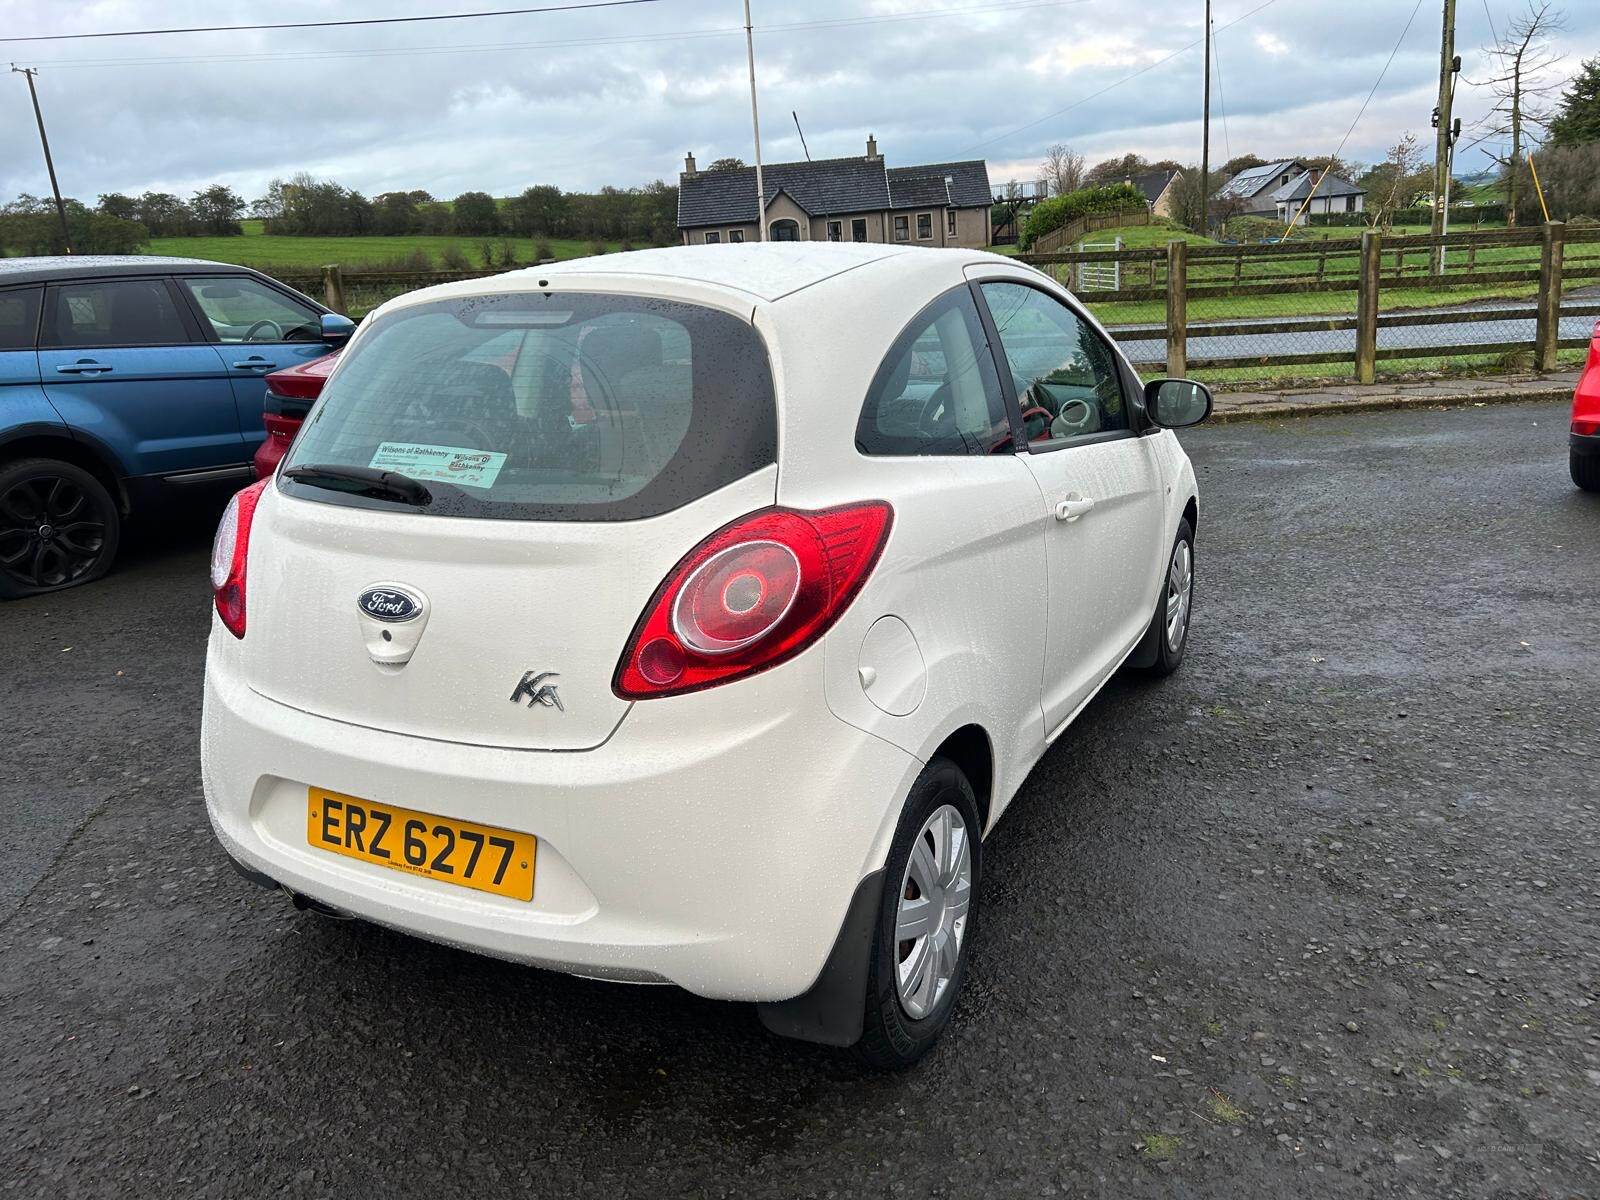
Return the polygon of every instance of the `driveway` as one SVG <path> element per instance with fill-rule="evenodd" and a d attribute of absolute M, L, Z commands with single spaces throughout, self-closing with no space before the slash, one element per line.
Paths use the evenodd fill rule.
<path fill-rule="evenodd" d="M 1199 587 L 1191 656 L 1180 674 L 1160 685 L 1115 681 L 1035 771 L 991 843 L 967 989 L 950 1034 L 922 1066 L 898 1078 L 866 1074 L 838 1053 L 770 1038 L 747 1008 L 528 971 L 360 925 L 305 916 L 236 878 L 213 843 L 201 805 L 197 751 L 210 513 L 135 541 L 121 570 L 97 586 L 0 610 L 0 1147 L 0 1192 L 31 1196 L 965 1196 L 1595 1195 L 1600 1173 L 1600 760 L 1594 735 L 1600 673 L 1600 503 L 1567 483 L 1562 407 L 1545 404 L 1204 427 L 1186 436 L 1200 474 Z"/>

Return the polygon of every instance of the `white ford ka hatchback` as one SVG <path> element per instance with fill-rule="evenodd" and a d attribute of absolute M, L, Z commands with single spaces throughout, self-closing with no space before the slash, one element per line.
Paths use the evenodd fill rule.
<path fill-rule="evenodd" d="M 1114 344 L 1071 296 L 1042 274 L 988 253 L 855 244 L 687 246 L 580 260 L 414 292 L 383 305 L 359 329 L 277 475 L 235 497 L 217 534 L 204 712 L 203 787 L 218 838 L 246 876 L 322 908 L 506 959 L 607 980 L 675 984 L 706 997 L 752 1002 L 774 1032 L 857 1049 L 878 1065 L 913 1062 L 948 1022 L 964 973 L 982 877 L 982 843 L 1036 761 L 1119 666 L 1168 673 L 1182 660 L 1189 624 L 1197 484 L 1171 429 L 1206 417 L 1210 393 L 1189 381 L 1141 383 Z"/>

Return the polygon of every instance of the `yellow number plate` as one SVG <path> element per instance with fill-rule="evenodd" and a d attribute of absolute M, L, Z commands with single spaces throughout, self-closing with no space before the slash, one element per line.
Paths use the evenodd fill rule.
<path fill-rule="evenodd" d="M 536 845 L 534 836 L 372 802 L 314 787 L 308 789 L 307 835 L 310 846 L 378 865 L 524 901 L 532 898 Z"/>

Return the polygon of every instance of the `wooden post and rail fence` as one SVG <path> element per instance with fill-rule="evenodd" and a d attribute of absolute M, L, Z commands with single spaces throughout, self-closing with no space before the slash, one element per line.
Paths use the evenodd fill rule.
<path fill-rule="evenodd" d="M 1216 370 L 1351 364 L 1357 382 L 1372 383 L 1381 363 L 1407 359 L 1502 358 L 1530 353 L 1534 370 L 1556 371 L 1559 351 L 1587 347 L 1590 333 L 1562 337 L 1561 320 L 1600 316 L 1600 296 L 1562 300 L 1563 286 L 1584 279 L 1600 285 L 1600 227 L 1573 227 L 1551 222 L 1536 228 L 1463 232 L 1443 238 L 1432 235 L 1387 236 L 1370 229 L 1357 238 L 1247 246 L 1198 246 L 1174 239 L 1164 247 L 1116 251 L 1077 251 L 1019 254 L 1018 259 L 1061 277 L 1088 263 L 1121 262 L 1123 278 L 1146 283 L 1113 291 L 1080 290 L 1080 299 L 1099 310 L 1114 340 L 1141 345 L 1135 360 L 1178 377 L 1195 368 Z M 1211 355 L 1190 353 L 1190 340 L 1279 335 L 1316 334 L 1354 331 L 1353 346 L 1286 353 Z M 1250 305 L 1282 311 L 1285 297 L 1329 293 L 1331 315 L 1312 314 L 1271 319 L 1194 319 L 1196 301 L 1216 310 L 1219 301 L 1247 312 Z M 1472 342 L 1459 327 L 1484 323 L 1526 323 L 1532 320 L 1534 336 Z M 1129 311 L 1164 304 L 1165 323 L 1118 324 Z M 1455 300 L 1451 292 L 1487 289 L 1499 295 Z M 1425 332 L 1431 325 L 1456 327 L 1431 340 Z M 1434 250 L 1446 248 L 1445 271 L 1437 273 Z M 1380 331 L 1415 329 L 1416 333 L 1380 339 Z"/>
<path fill-rule="evenodd" d="M 1396 360 L 1530 355 L 1533 368 L 1544 373 L 1557 369 L 1560 351 L 1587 347 L 1589 335 L 1562 337 L 1561 320 L 1600 316 L 1600 227 L 1549 222 L 1540 228 L 1466 231 L 1441 239 L 1432 235 L 1386 236 L 1370 229 L 1357 238 L 1294 241 L 1271 245 L 1201 246 L 1174 239 L 1164 247 L 1029 253 L 1018 258 L 1069 282 L 1084 264 L 1123 268 L 1092 277 L 1121 281 L 1113 290 L 1080 290 L 1079 297 L 1101 312 L 1113 339 L 1139 345 L 1134 361 L 1179 377 L 1192 370 L 1269 369 L 1350 363 L 1356 382 L 1373 382 L 1380 364 Z M 268 274 L 321 298 L 335 312 L 365 311 L 390 296 L 435 283 L 482 277 L 495 271 L 345 272 L 331 264 L 317 271 L 268 269 Z M 1291 334 L 1354 333 L 1337 348 L 1257 354 L 1195 354 L 1190 341 L 1262 337 L 1282 348 Z M 1329 294 L 1328 315 L 1250 318 L 1249 306 L 1282 312 L 1286 296 Z M 1474 342 L 1461 337 L 1460 326 L 1532 321 L 1533 337 Z M 1563 286 L 1578 281 L 1594 281 L 1596 296 L 1562 301 Z M 1130 308 L 1164 310 L 1164 323 L 1152 314 L 1136 324 L 1118 324 Z M 1499 297 L 1452 302 L 1450 292 L 1496 290 Z M 1221 301 L 1234 312 L 1195 321 L 1196 305 L 1215 312 Z M 1456 336 L 1427 338 L 1429 326 L 1455 326 Z M 1444 240 L 1447 269 L 1438 274 L 1433 252 Z M 1382 339 L 1380 331 L 1416 330 Z"/>

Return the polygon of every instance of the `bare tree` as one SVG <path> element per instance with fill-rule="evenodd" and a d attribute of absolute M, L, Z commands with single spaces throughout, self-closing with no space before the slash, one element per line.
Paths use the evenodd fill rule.
<path fill-rule="evenodd" d="M 1477 126 L 1485 139 L 1509 138 L 1509 146 L 1501 154 L 1490 148 L 1489 155 L 1503 167 L 1508 225 L 1515 225 L 1521 194 L 1525 151 L 1530 140 L 1536 142 L 1553 115 L 1548 98 L 1560 83 L 1545 73 L 1562 58 L 1549 47 L 1550 34 L 1565 27 L 1562 13 L 1551 6 L 1550 0 L 1528 0 L 1528 10 L 1508 24 L 1498 42 L 1486 50 L 1494 74 L 1484 82 L 1497 101 Z"/>
<path fill-rule="evenodd" d="M 1063 144 L 1058 143 L 1050 146 L 1040 167 L 1041 176 L 1048 182 L 1052 195 L 1061 195 L 1078 190 L 1083 186 L 1085 173 L 1085 157 Z"/>
<path fill-rule="evenodd" d="M 1388 228 L 1396 210 L 1409 206 L 1423 185 L 1424 154 L 1415 135 L 1407 131 L 1397 143 L 1389 149 L 1384 161 L 1366 174 L 1365 184 L 1371 200 L 1365 212 L 1371 228 Z"/>

